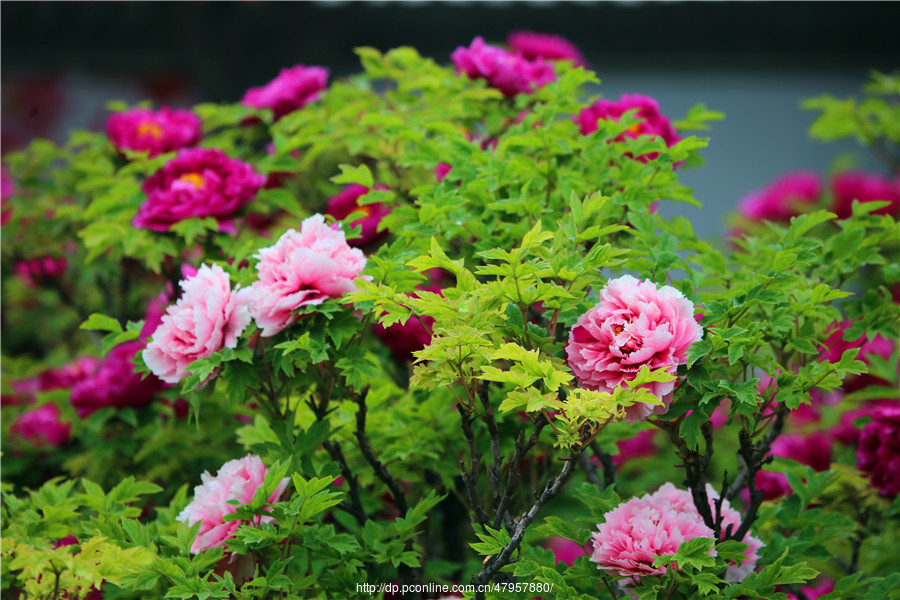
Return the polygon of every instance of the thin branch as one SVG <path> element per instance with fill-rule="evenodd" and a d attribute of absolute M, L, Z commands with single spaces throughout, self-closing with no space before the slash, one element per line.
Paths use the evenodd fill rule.
<path fill-rule="evenodd" d="M 408 506 L 405 495 L 393 477 L 381 461 L 375 456 L 368 439 L 366 432 L 366 418 L 367 412 L 366 399 L 368 388 L 361 394 L 354 393 L 354 398 L 358 406 L 358 410 L 356 414 L 356 437 L 362 453 L 379 478 L 389 489 L 403 518 L 408 511 Z"/>

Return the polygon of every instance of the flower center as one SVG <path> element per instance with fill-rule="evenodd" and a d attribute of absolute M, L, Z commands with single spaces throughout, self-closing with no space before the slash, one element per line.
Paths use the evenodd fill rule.
<path fill-rule="evenodd" d="M 640 122 L 629 127 L 626 131 L 631 133 L 638 134 L 640 133 Z"/>
<path fill-rule="evenodd" d="M 184 175 L 178 178 L 178 181 L 190 184 L 196 189 L 202 188 L 205 182 L 204 178 L 200 174 L 195 172 L 191 172 Z"/>
<path fill-rule="evenodd" d="M 157 123 L 150 121 L 144 121 L 138 126 L 137 133 L 140 136 L 144 136 L 148 135 L 157 139 L 162 136 L 162 128 Z"/>

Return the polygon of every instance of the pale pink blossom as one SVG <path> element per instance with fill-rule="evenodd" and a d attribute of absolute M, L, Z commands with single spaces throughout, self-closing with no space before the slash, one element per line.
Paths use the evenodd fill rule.
<path fill-rule="evenodd" d="M 228 502 L 235 499 L 241 505 L 250 504 L 258 488 L 263 485 L 268 470 L 259 456 L 253 454 L 226 462 L 214 477 L 205 471 L 201 476 L 201 485 L 195 487 L 193 499 L 175 519 L 190 526 L 200 523 L 200 528 L 191 548 L 191 552 L 195 554 L 205 550 L 223 546 L 227 540 L 233 537 L 239 526 L 248 522 L 237 520 L 223 522 L 223 517 L 236 512 L 237 506 Z M 287 487 L 288 479 L 284 478 L 267 499 L 268 504 L 277 502 Z M 272 517 L 261 516 L 251 524 L 273 521 Z"/>
<path fill-rule="evenodd" d="M 262 330 L 261 335 L 267 337 L 274 335 L 300 318 L 293 311 L 302 306 L 319 304 L 330 298 L 337 298 L 356 289 L 354 281 L 365 267 L 366 259 L 362 251 L 348 245 L 343 230 L 327 225 L 323 216 L 317 213 L 303 221 L 299 232 L 293 229 L 285 232 L 273 246 L 261 249 L 255 256 L 258 260 L 257 268 L 259 276 L 250 289 L 250 314 Z"/>
<path fill-rule="evenodd" d="M 183 294 L 176 304 L 168 308 L 160 326 L 154 332 L 153 339 L 142 353 L 143 359 L 152 372 L 165 382 L 176 383 L 189 374 L 187 368 L 193 361 L 206 357 L 223 348 L 235 348 L 239 337 L 250 320 L 245 293 L 231 289 L 230 276 L 218 265 L 202 265 L 194 276 L 180 282 Z"/>
<path fill-rule="evenodd" d="M 682 543 L 698 537 L 713 538 L 714 534 L 695 511 L 679 511 L 664 494 L 656 493 L 630 499 L 604 515 L 605 521 L 592 536 L 594 548 L 590 560 L 609 573 L 616 575 L 638 577 L 664 575 L 665 566 L 654 567 L 653 563 L 658 556 L 675 554 Z M 713 548 L 709 554 L 715 557 L 717 551 Z"/>
<path fill-rule="evenodd" d="M 745 560 L 739 565 L 732 563 L 727 567 L 724 577 L 727 581 L 740 582 L 750 573 L 754 570 L 759 557 L 758 552 L 765 545 L 759 538 L 748 533 L 739 541 L 746 543 L 748 547 L 744 554 Z M 672 483 L 666 483 L 651 496 L 669 501 L 675 511 L 697 515 L 701 520 L 692 496 L 689 491 L 676 488 Z M 722 520 L 719 540 L 724 541 L 729 534 L 734 534 L 741 525 L 741 514 L 731 506 L 729 500 L 723 499 L 721 507 Z M 712 516 L 715 518 L 715 503 L 720 496 L 711 485 L 707 484 L 706 490 Z"/>
<path fill-rule="evenodd" d="M 652 370 L 662 369 L 674 375 L 678 366 L 687 363 L 687 349 L 702 337 L 702 327 L 694 320 L 694 305 L 681 292 L 670 286 L 658 287 L 651 281 L 640 281 L 627 274 L 617 279 L 610 280 L 600 293 L 601 302 L 580 316 L 571 331 L 566 349 L 567 362 L 576 376 L 579 386 L 587 389 L 610 392 L 623 383 L 633 380 L 639 370 L 645 365 Z M 663 405 L 636 404 L 626 408 L 627 417 L 632 420 L 643 420 L 651 416 L 665 413 L 671 403 L 675 381 L 648 383 L 649 390 L 663 401 Z"/>

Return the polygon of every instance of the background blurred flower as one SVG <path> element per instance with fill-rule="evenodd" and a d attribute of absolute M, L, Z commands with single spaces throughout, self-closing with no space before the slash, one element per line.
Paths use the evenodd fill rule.
<path fill-rule="evenodd" d="M 195 145 L 199 142 L 202 132 L 202 122 L 192 111 L 184 109 L 173 110 L 163 106 L 157 111 L 141 108 L 133 109 L 111 115 L 106 124 L 106 131 L 110 140 L 116 148 L 147 152 L 150 157 Z"/>
<path fill-rule="evenodd" d="M 457 74 L 463 72 L 471 79 L 484 78 L 490 86 L 496 88 L 509 98 L 521 93 L 530 93 L 556 79 L 552 66 L 542 59 L 531 60 L 498 47 L 486 44 L 482 37 L 476 37 L 468 48 L 459 46 L 450 56 L 456 67 Z"/>
<path fill-rule="evenodd" d="M 552 61 L 561 60 L 569 60 L 577 66 L 586 66 L 586 62 L 577 47 L 569 41 L 560 36 L 529 31 L 513 31 L 508 35 L 507 44 L 512 50 L 530 60 L 534 60 L 539 58 Z"/>
<path fill-rule="evenodd" d="M 810 172 L 789 172 L 776 179 L 763 189 L 754 191 L 745 196 L 738 205 L 738 212 L 745 218 L 752 221 L 758 221 L 767 220 L 779 222 L 788 222 L 790 218 L 799 214 L 802 207 L 815 204 L 822 195 L 822 184 L 817 174 Z"/>
<path fill-rule="evenodd" d="M 61 410 L 54 404 L 50 403 L 24 412 L 17 416 L 10 428 L 10 435 L 19 436 L 28 444 L 36 448 L 61 446 L 69 440 L 71 428 L 71 424 L 61 422 Z"/>
<path fill-rule="evenodd" d="M 339 193 L 329 199 L 327 206 L 326 213 L 338 220 L 343 220 L 354 212 L 361 212 L 367 215 L 350 223 L 352 227 L 361 227 L 360 236 L 346 241 L 351 247 L 364 247 L 383 239 L 388 235 L 388 230 L 378 231 L 378 226 L 384 216 L 390 214 L 391 210 L 385 203 L 377 202 L 360 205 L 359 200 L 369 192 L 369 188 L 360 184 L 350 184 Z M 385 185 L 376 184 L 373 189 L 380 190 L 389 190 Z"/>
<path fill-rule="evenodd" d="M 862 430 L 857 451 L 858 468 L 869 476 L 873 485 L 885 496 L 897 496 L 900 492 L 900 405 L 876 407 L 871 413 L 872 419 Z"/>
<path fill-rule="evenodd" d="M 243 105 L 259 109 L 272 109 L 276 120 L 318 99 L 319 95 L 327 86 L 329 70 L 323 67 L 313 66 L 297 65 L 293 67 L 282 69 L 277 77 L 264 86 L 251 88 L 245 94 L 242 100 Z"/>
<path fill-rule="evenodd" d="M 840 218 L 849 218 L 852 214 L 852 206 L 854 202 L 889 201 L 889 205 L 875 210 L 870 214 L 883 215 L 900 215 L 900 177 L 893 179 L 889 179 L 876 174 L 869 174 L 861 172 L 846 172 L 835 175 L 832 182 L 833 198 L 832 210 Z"/>

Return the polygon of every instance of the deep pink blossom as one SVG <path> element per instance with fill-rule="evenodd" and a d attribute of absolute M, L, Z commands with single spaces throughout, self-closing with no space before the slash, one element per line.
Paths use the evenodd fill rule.
<path fill-rule="evenodd" d="M 113 348 L 102 362 L 96 371 L 73 386 L 70 398 L 71 403 L 80 417 L 85 418 L 102 408 L 111 407 L 121 408 L 126 407 L 139 408 L 149 403 L 156 394 L 167 387 L 155 376 L 144 377 L 135 371 L 134 357 L 144 349 L 144 344 L 136 340 L 123 343 Z"/>
<path fill-rule="evenodd" d="M 540 58 L 531 60 L 498 47 L 486 44 L 482 37 L 476 37 L 468 48 L 459 46 L 452 54 L 451 58 L 455 65 L 457 74 L 464 72 L 471 79 L 484 78 L 490 86 L 496 88 L 508 98 L 521 93 L 532 93 L 538 88 L 556 79 L 552 65 Z"/>
<path fill-rule="evenodd" d="M 111 115 L 107 121 L 106 130 L 108 137 L 116 148 L 147 152 L 150 157 L 196 145 L 200 141 L 202 130 L 202 123 L 198 116 L 189 110 L 181 109 L 173 110 L 163 106 L 158 112 L 140 107 Z"/>
<path fill-rule="evenodd" d="M 665 567 L 652 567 L 657 556 L 675 554 L 682 543 L 697 537 L 714 538 L 714 531 L 705 525 L 696 511 L 679 511 L 662 493 L 647 494 L 640 498 L 633 498 L 605 514 L 605 523 L 598 525 L 598 532 L 593 534 L 593 550 L 590 560 L 612 575 L 640 577 L 645 576 L 659 576 L 665 573 Z M 710 553 L 714 557 L 717 551 L 713 548 Z"/>
<path fill-rule="evenodd" d="M 220 547 L 224 547 L 226 540 L 231 539 L 241 524 L 257 524 L 272 521 L 272 517 L 262 516 L 252 523 L 238 520 L 230 521 L 223 521 L 223 517 L 236 512 L 237 506 L 228 502 L 235 499 L 241 505 L 250 504 L 257 490 L 264 482 L 268 469 L 257 455 L 248 455 L 243 458 L 229 461 L 223 465 L 214 477 L 205 471 L 201 476 L 201 485 L 195 487 L 193 499 L 175 519 L 190 526 L 200 523 L 200 529 L 191 546 L 191 552 L 196 554 L 204 550 Z M 288 479 L 284 478 L 275 490 L 267 499 L 268 503 L 276 503 L 287 488 Z"/>
<path fill-rule="evenodd" d="M 892 497 L 900 494 L 900 405 L 875 408 L 871 413 L 872 419 L 861 431 L 857 453 L 857 465 L 860 471 L 868 475 L 872 483 L 883 495 Z"/>
<path fill-rule="evenodd" d="M 58 257 L 44 256 L 16 262 L 14 267 L 14 271 L 19 278 L 27 285 L 34 288 L 39 287 L 44 283 L 58 279 L 64 275 L 68 266 L 67 258 L 63 256 Z"/>
<path fill-rule="evenodd" d="M 530 60 L 541 59 L 552 61 L 563 60 L 571 61 L 575 66 L 587 66 L 581 53 L 573 43 L 560 36 L 529 31 L 515 31 L 508 34 L 507 43 L 511 50 Z"/>
<path fill-rule="evenodd" d="M 738 206 L 739 213 L 745 218 L 751 221 L 764 221 L 787 222 L 792 217 L 800 214 L 802 208 L 815 204 L 822 195 L 822 184 L 818 175 L 812 172 L 789 172 L 770 183 L 767 187 L 751 192 L 742 199 Z"/>
<path fill-rule="evenodd" d="M 877 334 L 871 341 L 866 334 L 855 340 L 849 341 L 844 339 L 845 332 L 851 325 L 851 321 L 844 321 L 831 328 L 831 332 L 820 348 L 822 352 L 821 360 L 833 363 L 839 362 L 846 351 L 853 349 L 860 349 L 856 359 L 870 365 L 870 355 L 875 355 L 884 360 L 890 360 L 895 348 L 895 343 Z M 842 388 L 848 393 L 874 385 L 888 385 L 889 382 L 868 373 L 850 377 L 844 381 Z"/>
<path fill-rule="evenodd" d="M 873 410 L 884 407 L 895 407 L 900 406 L 900 400 L 894 399 L 876 399 L 868 402 L 864 405 L 856 409 L 845 412 L 841 415 L 840 422 L 831 429 L 830 434 L 833 439 L 845 445 L 854 446 L 859 443 L 861 430 L 852 423 L 856 420 L 865 417 L 871 417 Z"/>
<path fill-rule="evenodd" d="M 434 174 L 438 183 L 441 183 L 448 174 L 452 170 L 452 166 L 447 163 L 441 162 L 435 166 L 434 170 Z"/>
<path fill-rule="evenodd" d="M 176 383 L 189 374 L 188 367 L 193 361 L 206 357 L 223 348 L 235 348 L 239 337 L 250 320 L 247 304 L 247 292 L 231 289 L 230 276 L 218 265 L 208 266 L 204 264 L 199 269 L 196 275 L 180 282 L 183 293 L 175 305 L 169 307 L 160 325 L 153 334 L 153 340 L 142 353 L 143 358 L 150 370 L 165 382 Z"/>
<path fill-rule="evenodd" d="M 891 204 L 870 213 L 877 215 L 900 215 L 900 177 L 892 179 L 886 178 L 876 174 L 869 174 L 861 172 L 844 172 L 836 175 L 832 181 L 833 201 L 832 211 L 840 218 L 849 218 L 852 214 L 852 206 L 854 202 L 887 201 Z"/>
<path fill-rule="evenodd" d="M 772 443 L 771 450 L 773 456 L 795 460 L 820 472 L 830 468 L 832 453 L 832 442 L 829 436 L 818 434 L 807 435 L 793 434 L 783 434 Z M 764 492 L 764 500 L 774 500 L 780 497 L 791 494 L 792 490 L 784 474 L 776 471 L 761 470 L 757 472 L 755 479 L 756 487 Z"/>
<path fill-rule="evenodd" d="M 250 289 L 250 312 L 265 337 L 273 336 L 300 318 L 292 312 L 301 306 L 319 304 L 330 298 L 336 298 L 356 289 L 354 280 L 365 267 L 366 259 L 361 250 L 348 246 L 344 232 L 337 227 L 328 227 L 323 216 L 318 214 L 303 220 L 299 233 L 293 229 L 285 232 L 273 246 L 261 249 L 255 256 L 258 260 L 258 279 Z"/>
<path fill-rule="evenodd" d="M 629 439 L 616 441 L 618 452 L 613 458 L 615 464 L 619 466 L 635 458 L 652 455 L 656 454 L 658 450 L 654 442 L 656 435 L 656 430 L 646 430 Z"/>
<path fill-rule="evenodd" d="M 364 247 L 383 239 L 388 235 L 388 230 L 378 231 L 379 224 L 384 216 L 390 214 L 391 210 L 386 204 L 379 202 L 364 204 L 359 203 L 360 199 L 370 191 L 368 187 L 358 184 L 350 184 L 339 193 L 329 199 L 325 213 L 340 221 L 344 219 L 354 212 L 360 212 L 365 213 L 365 217 L 353 221 L 350 225 L 354 227 L 361 227 L 360 236 L 347 241 L 349 245 L 355 247 Z M 386 186 L 375 184 L 374 190 L 389 190 Z"/>
<path fill-rule="evenodd" d="M 148 196 L 132 222 L 135 227 L 167 232 L 173 224 L 189 218 L 213 217 L 220 221 L 220 226 L 227 225 L 223 222 L 252 201 L 266 180 L 265 176 L 255 172 L 249 164 L 230 158 L 218 149 L 195 148 L 180 151 L 177 157 L 168 162 L 144 182 L 141 189 Z"/>
<path fill-rule="evenodd" d="M 271 109 L 276 119 L 297 110 L 318 99 L 321 93 L 327 86 L 329 70 L 325 67 L 297 65 L 293 67 L 282 69 L 277 77 L 264 86 L 251 88 L 244 95 L 242 103 L 247 106 L 259 109 Z"/>
<path fill-rule="evenodd" d="M 831 592 L 834 590 L 834 581 L 827 580 L 815 586 L 801 586 L 799 589 L 807 600 L 815 600 L 822 596 Z M 793 592 L 785 592 L 790 600 L 800 600 Z"/>
<path fill-rule="evenodd" d="M 37 448 L 48 447 L 58 447 L 64 445 L 70 438 L 71 424 L 61 422 L 61 410 L 52 402 L 19 414 L 10 428 L 10 433 L 21 438 L 30 445 Z"/>
<path fill-rule="evenodd" d="M 13 178 L 8 171 L 6 165 L 2 164 L 0 167 L 0 225 L 4 225 L 8 222 L 12 215 L 12 208 L 7 206 L 7 201 L 16 193 L 15 182 Z"/>
<path fill-rule="evenodd" d="M 623 94 L 618 101 L 602 99 L 582 110 L 575 119 L 583 135 L 588 135 L 598 130 L 598 124 L 600 120 L 607 120 L 618 121 L 626 112 L 636 110 L 634 118 L 641 120 L 630 127 L 616 138 L 615 141 L 622 141 L 626 138 L 636 138 L 640 136 L 658 136 L 670 147 L 677 143 L 681 139 L 667 117 L 660 112 L 658 103 L 655 99 L 637 94 Z M 644 162 L 655 159 L 659 154 L 651 153 L 637 158 Z"/>
<path fill-rule="evenodd" d="M 644 364 L 652 370 L 662 369 L 674 375 L 678 365 L 686 364 L 688 348 L 702 337 L 702 328 L 694 319 L 694 305 L 681 292 L 670 286 L 658 287 L 651 281 L 641 282 L 628 274 L 617 279 L 609 280 L 600 293 L 601 302 L 580 316 L 572 330 L 566 348 L 567 361 L 576 376 L 579 386 L 587 389 L 610 392 L 623 383 L 632 380 Z M 650 391 L 663 401 L 663 405 L 636 404 L 626 408 L 627 417 L 632 420 L 643 420 L 650 416 L 666 413 L 671 402 L 675 383 L 671 381 L 648 384 Z"/>
<path fill-rule="evenodd" d="M 563 537 L 556 536 L 546 539 L 542 546 L 553 551 L 555 559 L 557 563 L 561 562 L 571 566 L 577 558 L 586 554 L 586 549 L 578 543 Z"/>
<path fill-rule="evenodd" d="M 394 353 L 398 357 L 404 360 L 413 360 L 415 352 L 423 349 L 430 343 L 435 319 L 427 315 L 413 315 L 404 323 L 398 323 L 385 327 L 378 323 L 373 324 L 373 333 L 387 345 Z M 416 286 L 420 290 L 436 293 L 440 293 L 442 286 Z"/>

